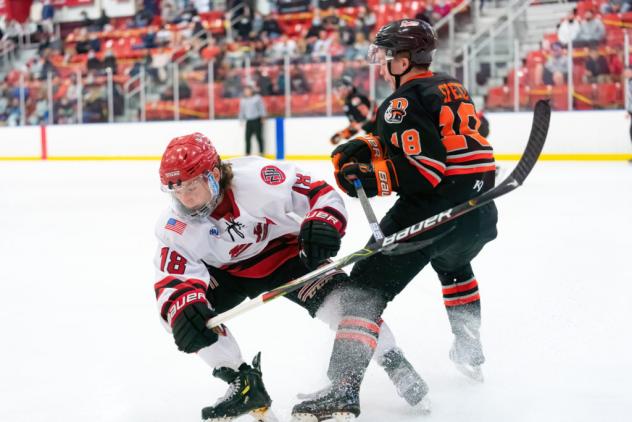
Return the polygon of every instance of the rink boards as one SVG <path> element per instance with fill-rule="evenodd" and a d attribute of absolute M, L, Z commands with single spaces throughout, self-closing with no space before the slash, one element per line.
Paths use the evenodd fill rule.
<path fill-rule="evenodd" d="M 199 131 L 209 135 L 224 157 L 244 155 L 245 149 L 243 137 L 244 127 L 238 120 L 198 120 L 194 121 L 67 125 L 33 127 L 0 128 L 0 160 L 157 160 L 170 139 L 183 134 Z M 629 137 L 629 120 L 624 110 L 610 111 L 558 112 L 553 114 L 548 140 L 542 158 L 550 160 L 626 160 L 632 158 L 632 144 Z M 327 159 L 332 149 L 329 138 L 347 125 L 346 117 L 314 117 L 310 118 L 279 118 L 266 120 L 265 129 L 265 153 L 269 158 L 311 160 Z M 531 125 L 531 113 L 487 113 L 491 131 L 489 139 L 494 147 L 497 159 L 517 160 L 523 150 Z"/>

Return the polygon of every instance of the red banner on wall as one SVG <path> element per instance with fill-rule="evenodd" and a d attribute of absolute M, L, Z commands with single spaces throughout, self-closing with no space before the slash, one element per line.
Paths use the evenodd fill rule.
<path fill-rule="evenodd" d="M 6 1 L 4 0 L 0 0 L 0 15 L 7 15 Z"/>

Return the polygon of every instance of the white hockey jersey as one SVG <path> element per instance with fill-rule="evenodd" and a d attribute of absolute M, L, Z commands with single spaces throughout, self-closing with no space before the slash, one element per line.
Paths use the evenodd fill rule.
<path fill-rule="evenodd" d="M 211 281 L 206 265 L 227 271 L 232 275 L 248 278 L 260 278 L 269 275 L 288 260 L 298 255 L 298 235 L 301 223 L 305 218 L 326 220 L 344 234 L 347 216 L 342 198 L 333 188 L 323 181 L 312 180 L 311 176 L 291 163 L 273 161 L 257 157 L 247 157 L 226 161 L 231 163 L 234 177 L 221 202 L 207 219 L 184 218 L 172 207 L 166 210 L 158 220 L 155 231 L 159 243 L 154 262 L 156 270 L 155 292 L 162 318 L 170 323 L 169 309 L 174 300 L 186 293 L 200 295 L 196 300 L 203 300 L 200 291 L 205 291 Z"/>

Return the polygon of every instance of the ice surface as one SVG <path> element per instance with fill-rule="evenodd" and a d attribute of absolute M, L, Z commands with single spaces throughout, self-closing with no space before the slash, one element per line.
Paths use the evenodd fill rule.
<path fill-rule="evenodd" d="M 385 315 L 407 355 L 429 383 L 435 412 L 426 418 L 413 415 L 380 369 L 371 365 L 363 387 L 361 421 L 630 421 L 632 415 L 632 167 L 622 163 L 540 163 L 522 188 L 499 200 L 499 238 L 487 247 L 474 264 L 483 300 L 483 339 L 488 360 L 483 386 L 468 381 L 453 368 L 447 357 L 451 339 L 439 283 L 429 267 L 389 307 Z M 1 274 L 0 421 L 129 422 L 198 421 L 200 408 L 213 403 L 226 390 L 199 358 L 179 353 L 158 320 L 153 291 L 154 220 L 168 200 L 158 187 L 157 162 L 7 162 L 0 164 L 0 252 Z M 333 334 L 299 308 L 281 298 L 229 323 L 248 359 L 261 349 L 264 375 L 277 415 L 287 420 L 297 392 L 309 392 L 322 386 Z M 347 200 L 352 217 L 342 252 L 350 252 L 363 245 L 370 232 L 358 202 Z M 330 180 L 328 163 L 306 162 L 303 167 Z M 389 199 L 372 200 L 378 217 L 383 215 L 391 203 Z"/>

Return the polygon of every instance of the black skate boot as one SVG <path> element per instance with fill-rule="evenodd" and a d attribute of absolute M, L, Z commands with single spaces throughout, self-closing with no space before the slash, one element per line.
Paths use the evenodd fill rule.
<path fill-rule="evenodd" d="M 406 400 L 409 404 L 425 414 L 430 413 L 430 401 L 427 395 L 429 390 L 428 386 L 405 357 L 400 349 L 394 348 L 386 353 L 382 356 L 379 363 L 383 367 L 396 388 L 398 395 Z"/>
<path fill-rule="evenodd" d="M 359 394 L 359 387 L 358 383 L 335 382 L 327 389 L 321 392 L 317 399 L 305 401 L 294 406 L 292 413 L 293 418 L 291 422 L 318 422 L 323 420 L 332 419 L 337 422 L 347 422 L 355 420 L 360 413 Z"/>
<path fill-rule="evenodd" d="M 480 338 L 477 331 L 464 329 L 462 334 L 456 336 L 450 351 L 449 356 L 459 371 L 468 377 L 478 382 L 484 382 L 484 377 L 482 372 L 481 365 L 485 362 L 485 358 L 483 354 Z"/>
<path fill-rule="evenodd" d="M 272 401 L 266 390 L 262 380 L 262 373 L 260 367 L 260 352 L 254 358 L 251 366 L 244 363 L 239 367 L 239 371 L 224 367 L 215 369 L 212 375 L 225 381 L 229 384 L 229 388 L 224 397 L 220 398 L 214 405 L 202 409 L 202 421 L 207 422 L 228 422 L 247 413 L 260 422 L 277 422 L 276 418 L 269 408 Z"/>

